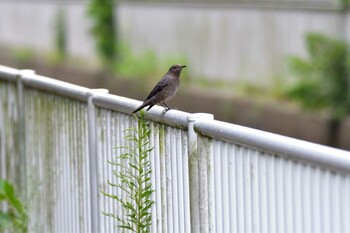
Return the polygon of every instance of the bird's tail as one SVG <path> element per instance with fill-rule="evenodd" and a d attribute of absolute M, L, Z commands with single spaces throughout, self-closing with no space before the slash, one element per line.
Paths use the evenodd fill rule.
<path fill-rule="evenodd" d="M 132 112 L 134 114 L 146 106 L 150 104 L 149 103 L 145 101 L 143 104 L 142 104 Z"/>
<path fill-rule="evenodd" d="M 134 114 L 143 108 L 145 106 L 140 105 L 142 106 L 140 106 L 133 111 L 132 114 Z"/>

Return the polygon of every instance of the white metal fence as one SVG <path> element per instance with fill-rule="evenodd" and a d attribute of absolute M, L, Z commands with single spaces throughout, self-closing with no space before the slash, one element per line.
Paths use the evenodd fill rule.
<path fill-rule="evenodd" d="M 340 150 L 214 120 L 210 114 L 191 114 L 174 110 L 162 115 L 162 107 L 154 107 L 146 116 L 150 123 L 151 131 L 151 151 L 152 182 L 156 191 L 153 196 L 156 203 L 152 208 L 152 232 L 350 232 L 350 152 Z M 136 120 L 130 113 L 141 102 L 109 94 L 104 90 L 93 90 L 39 76 L 30 71 L 22 71 L 0 66 L 0 176 L 14 182 L 27 200 L 30 219 L 30 232 L 113 232 L 116 223 L 102 215 L 101 211 L 121 213 L 116 203 L 100 194 L 100 190 L 111 191 L 106 180 L 116 181 L 108 160 L 113 160 L 122 151 L 114 149 L 124 144 L 124 130 L 136 124 Z"/>

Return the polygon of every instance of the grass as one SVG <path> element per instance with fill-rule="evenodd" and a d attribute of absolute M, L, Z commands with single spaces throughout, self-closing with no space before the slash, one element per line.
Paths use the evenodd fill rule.
<path fill-rule="evenodd" d="M 114 67 L 114 71 L 116 74 L 130 78 L 139 78 L 151 80 L 157 80 L 168 70 L 171 65 L 176 64 L 188 64 L 187 58 L 183 55 L 170 55 L 160 56 L 156 54 L 153 50 L 147 50 L 141 53 L 136 53 L 131 50 L 130 46 L 125 43 L 120 43 L 118 46 L 119 55 Z M 182 78 L 186 79 L 186 75 L 183 75 Z"/>

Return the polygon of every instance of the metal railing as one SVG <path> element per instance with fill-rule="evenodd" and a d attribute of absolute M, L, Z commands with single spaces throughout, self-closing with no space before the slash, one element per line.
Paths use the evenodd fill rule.
<path fill-rule="evenodd" d="M 145 115 L 151 126 L 151 150 L 152 181 L 155 191 L 153 195 L 156 204 L 152 208 L 152 232 L 350 232 L 350 157 L 349 152 L 214 120 L 211 114 L 192 114 L 174 110 L 162 115 L 162 108 L 156 106 Z M 100 194 L 100 190 L 112 191 L 107 184 L 108 180 L 118 182 L 113 175 L 112 168 L 107 162 L 123 152 L 114 148 L 125 144 L 123 130 L 136 125 L 136 120 L 130 113 L 141 102 L 122 97 L 108 94 L 106 90 L 94 90 L 47 78 L 26 70 L 22 71 L 0 66 L 0 177 L 11 180 L 25 194 L 30 218 L 30 232 L 113 232 L 116 224 L 112 219 L 102 215 L 101 211 L 123 214 L 117 203 Z"/>

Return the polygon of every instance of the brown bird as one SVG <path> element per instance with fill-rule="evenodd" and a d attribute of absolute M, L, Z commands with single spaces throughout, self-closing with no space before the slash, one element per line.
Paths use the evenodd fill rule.
<path fill-rule="evenodd" d="M 147 97 L 143 104 L 141 105 L 133 111 L 133 114 L 145 107 L 148 106 L 147 111 L 152 108 L 155 104 L 161 104 L 164 108 L 165 106 L 165 111 L 167 111 L 171 108 L 164 102 L 172 98 L 176 93 L 178 89 L 180 82 L 180 76 L 182 69 L 186 67 L 185 65 L 179 65 L 177 64 L 170 67 L 169 70 L 158 83 L 153 89 Z"/>

